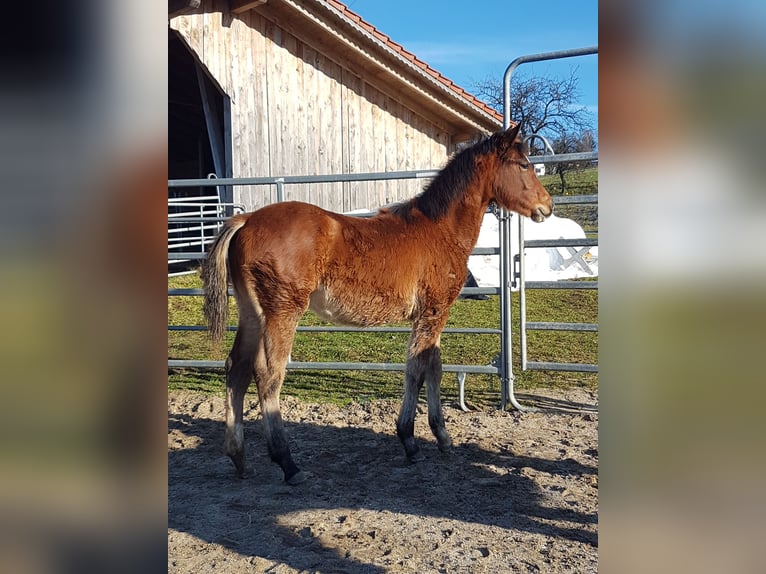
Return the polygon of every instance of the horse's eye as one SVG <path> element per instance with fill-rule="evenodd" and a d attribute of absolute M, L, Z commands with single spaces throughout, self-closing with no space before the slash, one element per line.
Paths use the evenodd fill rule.
<path fill-rule="evenodd" d="M 520 168 L 523 170 L 527 170 L 529 166 L 529 163 L 520 163 Z"/>

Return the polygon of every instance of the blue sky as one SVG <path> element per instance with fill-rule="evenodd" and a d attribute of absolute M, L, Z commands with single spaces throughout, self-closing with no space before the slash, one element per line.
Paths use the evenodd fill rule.
<path fill-rule="evenodd" d="M 345 0 L 349 8 L 461 87 L 471 92 L 475 82 L 492 76 L 501 80 L 508 65 L 519 56 L 559 50 L 594 46 L 598 44 L 597 0 L 546 0 L 542 2 L 521 2 L 509 0 L 369 0 Z M 515 74 L 554 77 L 568 75 L 570 68 L 576 67 L 581 95 L 579 103 L 597 114 L 598 100 L 597 71 L 598 55 L 590 55 L 576 58 L 521 65 Z"/>

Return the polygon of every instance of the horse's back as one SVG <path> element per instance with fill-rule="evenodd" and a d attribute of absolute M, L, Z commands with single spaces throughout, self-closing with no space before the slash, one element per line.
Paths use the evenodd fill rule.
<path fill-rule="evenodd" d="M 299 202 L 285 202 L 270 205 L 251 213 L 230 247 L 229 257 L 235 290 L 240 291 L 246 281 L 250 284 L 263 305 L 304 310 L 309 307 L 322 318 L 338 323 L 369 326 L 413 319 L 422 305 L 430 305 L 430 299 L 451 299 L 457 296 L 465 274 L 464 265 L 455 265 L 450 254 L 444 252 L 430 225 L 413 224 L 392 213 L 384 212 L 372 218 L 362 218 L 333 213 L 313 205 Z"/>
<path fill-rule="evenodd" d="M 248 233 L 260 239 L 282 238 L 287 236 L 304 235 L 319 227 L 325 227 L 332 224 L 331 213 L 315 205 L 293 201 L 270 204 L 246 215 L 248 219 L 245 228 Z"/>
<path fill-rule="evenodd" d="M 300 202 L 282 202 L 269 205 L 248 214 L 247 221 L 232 244 L 231 258 L 250 264 L 255 264 L 263 258 L 270 260 L 279 259 L 285 261 L 294 261 L 298 264 L 306 264 L 305 258 L 318 250 L 320 243 L 333 235 L 336 225 L 328 212 L 316 206 Z"/>

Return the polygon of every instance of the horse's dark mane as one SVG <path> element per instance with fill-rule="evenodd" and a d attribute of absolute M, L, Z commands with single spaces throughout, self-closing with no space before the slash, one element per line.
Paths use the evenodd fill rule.
<path fill-rule="evenodd" d="M 495 145 L 492 137 L 487 137 L 477 143 L 455 154 L 440 172 L 425 188 L 422 192 L 410 200 L 393 208 L 391 212 L 408 220 L 411 209 L 415 207 L 431 220 L 435 221 L 445 215 L 453 202 L 463 197 L 470 183 L 476 164 L 476 157 L 490 153 Z"/>

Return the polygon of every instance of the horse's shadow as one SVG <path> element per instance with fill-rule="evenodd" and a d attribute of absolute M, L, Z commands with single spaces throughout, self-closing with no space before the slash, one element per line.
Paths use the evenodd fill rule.
<path fill-rule="evenodd" d="M 344 525 L 306 525 L 302 529 L 290 523 L 289 514 L 312 510 L 336 511 L 334 521 L 339 509 L 385 511 L 399 515 L 429 516 L 537 533 L 597 546 L 594 527 L 598 515 L 544 504 L 541 492 L 523 470 L 529 468 L 553 474 L 576 475 L 595 474 L 598 470 L 570 459 L 554 461 L 486 451 L 473 444 L 457 445 L 450 454 L 439 453 L 432 442 L 421 442 L 426 460 L 409 465 L 397 437 L 361 428 L 324 426 L 307 422 L 286 424 L 296 461 L 311 476 L 307 482 L 294 488 L 282 482 L 280 469 L 267 457 L 261 421 L 246 421 L 245 432 L 250 469 L 246 479 L 235 479 L 233 466 L 222 453 L 223 422 L 197 416 L 170 414 L 169 429 L 179 429 L 196 444 L 191 448 L 181 448 L 169 451 L 168 519 L 170 528 L 228 548 L 257 562 L 257 557 L 283 563 L 299 570 L 335 570 L 376 573 L 386 570 L 335 550 L 321 537 Z M 552 519 L 576 525 L 565 527 L 550 525 Z M 463 503 L 454 504 L 456 493 Z M 452 496 L 443 496 L 447 488 Z"/>

